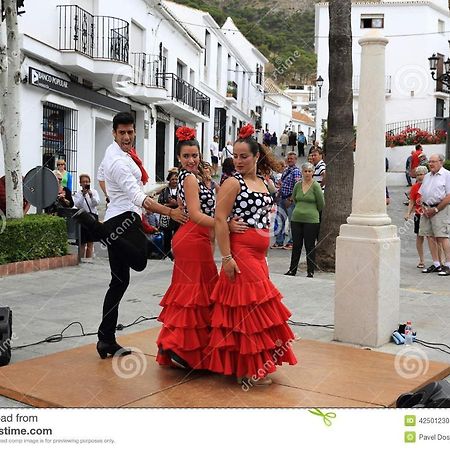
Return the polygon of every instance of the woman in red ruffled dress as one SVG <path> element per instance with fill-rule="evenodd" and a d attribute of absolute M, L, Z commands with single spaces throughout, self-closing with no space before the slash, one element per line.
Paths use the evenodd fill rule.
<path fill-rule="evenodd" d="M 176 133 L 178 139 L 177 150 L 179 161 L 182 167 L 178 175 L 178 196 L 189 216 L 189 221 L 178 229 L 172 240 L 172 250 L 174 257 L 174 266 L 171 284 L 160 304 L 163 308 L 158 320 L 162 322 L 163 326 L 157 340 L 158 350 L 157 363 L 187 369 L 206 369 L 205 348 L 208 343 L 211 315 L 211 294 L 218 277 L 217 270 L 213 257 L 210 239 L 210 233 L 214 227 L 214 219 L 215 199 L 212 191 L 205 186 L 202 180 L 201 157 L 200 145 L 195 138 L 195 130 L 187 127 L 180 127 Z"/>
<path fill-rule="evenodd" d="M 297 360 L 291 348 L 294 336 L 286 322 L 291 315 L 289 310 L 281 303 L 281 294 L 269 279 L 268 266 L 265 258 L 269 244 L 269 214 L 274 203 L 263 176 L 272 170 L 280 170 L 279 163 L 252 136 L 254 129 L 250 124 L 242 128 L 238 139 L 234 145 L 234 162 L 237 173 L 224 182 L 219 192 L 215 216 L 215 226 L 216 236 L 222 256 L 222 268 L 219 279 L 212 294 L 213 306 L 210 341 L 207 349 L 209 360 L 209 370 L 223 374 L 236 376 L 239 383 L 254 385 L 267 385 L 273 383 L 268 374 L 275 371 L 277 366 L 285 362 L 291 365 L 296 364 Z M 229 233 L 227 219 L 231 216 L 238 216 L 248 225 L 247 231 L 243 234 Z"/>

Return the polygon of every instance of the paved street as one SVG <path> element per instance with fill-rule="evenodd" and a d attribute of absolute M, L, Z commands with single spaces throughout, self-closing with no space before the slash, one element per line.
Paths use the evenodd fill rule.
<path fill-rule="evenodd" d="M 32 343 L 61 332 L 70 322 L 79 321 L 86 333 L 95 332 L 99 323 L 103 298 L 109 281 L 109 262 L 103 257 L 97 257 L 93 263 L 84 263 L 79 266 L 29 274 L 0 278 L 1 304 L 10 306 L 13 311 L 13 331 L 17 337 L 12 346 Z M 405 197 L 403 192 L 407 188 L 391 188 L 391 204 L 388 211 L 399 230 L 401 241 L 401 308 L 400 321 L 411 320 L 420 338 L 431 342 L 450 343 L 450 277 L 422 274 L 416 268 L 417 260 L 413 230 L 405 230 L 403 218 Z M 293 320 L 317 324 L 333 324 L 334 273 L 317 273 L 314 279 L 307 279 L 304 268 L 295 277 L 287 277 L 282 274 L 288 269 L 290 254 L 289 250 L 270 250 L 269 261 L 272 279 L 284 295 L 284 301 L 291 310 Z M 131 284 L 121 304 L 119 323 L 129 324 L 141 316 L 154 317 L 161 311 L 158 304 L 170 282 L 172 263 L 168 261 L 150 260 L 147 269 L 142 273 L 133 273 Z M 47 343 L 13 351 L 12 363 L 95 342 L 96 336 L 67 339 L 57 343 Z M 294 327 L 295 332 L 302 338 L 329 341 L 333 340 L 333 331 L 325 328 L 307 327 Z M 450 355 L 416 345 L 431 359 L 450 363 Z M 126 329 L 120 333 L 136 332 L 158 324 L 154 321 L 149 321 Z M 377 350 L 396 354 L 402 347 L 388 344 Z M 81 335 L 80 325 L 73 325 L 64 335 Z M 0 407 L 17 406 L 21 404 L 0 397 Z"/>

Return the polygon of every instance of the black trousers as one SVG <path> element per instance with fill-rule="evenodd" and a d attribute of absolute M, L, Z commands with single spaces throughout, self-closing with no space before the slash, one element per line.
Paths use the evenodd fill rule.
<path fill-rule="evenodd" d="M 171 245 L 172 239 L 175 233 L 178 229 L 179 225 L 175 223 L 168 228 L 164 228 L 162 229 L 164 238 L 164 255 L 166 256 L 170 256 L 171 254 Z"/>
<path fill-rule="evenodd" d="M 111 272 L 111 281 L 104 300 L 102 316 L 102 321 L 99 327 L 98 334 L 99 340 L 109 343 L 115 343 L 115 334 L 118 318 L 118 311 L 120 302 L 129 284 L 130 276 L 130 268 L 140 272 L 145 269 L 147 262 L 147 239 L 143 231 L 141 220 L 138 214 L 131 212 L 126 212 L 107 221 L 103 225 L 104 232 L 102 242 L 107 245 Z"/>
<path fill-rule="evenodd" d="M 291 221 L 291 227 L 293 242 L 293 246 L 289 271 L 296 273 L 297 271 L 302 249 L 304 243 L 306 251 L 307 261 L 307 272 L 313 274 L 315 269 L 315 246 L 319 231 L 320 223 L 304 223 Z"/>
<path fill-rule="evenodd" d="M 298 156 L 305 156 L 304 145 L 303 143 L 298 142 Z"/>

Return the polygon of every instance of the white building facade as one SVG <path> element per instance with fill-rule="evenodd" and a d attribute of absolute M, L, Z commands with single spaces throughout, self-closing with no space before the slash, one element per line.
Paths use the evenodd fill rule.
<path fill-rule="evenodd" d="M 21 152 L 23 174 L 40 164 L 54 170 L 56 159 L 63 158 L 74 177 L 73 190 L 77 190 L 79 173 L 88 173 L 94 179 L 105 149 L 112 141 L 112 118 L 118 111 L 129 111 L 136 116 L 136 149 L 149 173 L 152 182 L 164 180 L 168 169 L 177 164 L 175 152 L 175 132 L 177 127 L 186 125 L 197 128 L 197 136 L 203 147 L 205 156 L 209 156 L 208 148 L 214 134 L 223 130 L 216 127 L 216 110 L 221 107 L 225 112 L 224 140 L 235 138 L 238 127 L 245 122 L 257 123 L 256 107 L 263 108 L 263 94 L 257 98 L 263 74 L 262 68 L 267 60 L 258 52 L 250 59 L 246 59 L 247 47 L 240 53 L 207 13 L 200 12 L 202 24 L 194 33 L 185 22 L 190 22 L 191 16 L 177 16 L 177 4 L 152 0 L 128 0 L 125 8 L 121 0 L 28 0 L 26 4 L 26 13 L 19 18 L 19 29 L 23 54 L 21 95 L 22 109 Z M 229 100 L 228 93 L 231 81 L 238 85 L 236 98 Z M 253 65 L 261 63 L 261 74 L 257 85 Z M 3 154 L 0 158 L 0 175 L 4 173 Z"/>
<path fill-rule="evenodd" d="M 371 28 L 377 28 L 389 41 L 386 50 L 386 72 L 385 87 L 387 131 L 395 133 L 401 131 L 407 123 L 416 124 L 423 129 L 434 129 L 435 125 L 442 126 L 442 118 L 449 115 L 448 103 L 449 95 L 444 91 L 444 87 L 431 78 L 428 58 L 434 53 L 441 55 L 446 59 L 449 53 L 448 34 L 450 27 L 450 18 L 447 1 L 441 0 L 418 1 L 414 0 L 380 1 L 352 2 L 353 68 L 354 122 L 357 123 L 358 107 L 359 79 L 361 59 L 361 48 L 357 41 Z M 317 74 L 325 80 L 322 89 L 316 88 L 317 98 L 317 113 L 316 117 L 317 137 L 320 138 L 322 126 L 328 115 L 328 95 L 329 89 L 328 76 L 329 51 L 328 46 L 329 24 L 328 3 L 318 3 L 316 7 L 316 32 Z"/>

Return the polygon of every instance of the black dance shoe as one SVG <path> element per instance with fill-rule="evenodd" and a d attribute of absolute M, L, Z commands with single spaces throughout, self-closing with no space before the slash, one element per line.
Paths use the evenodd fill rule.
<path fill-rule="evenodd" d="M 170 357 L 170 359 L 173 365 L 179 368 L 187 370 L 192 370 L 188 363 L 174 352 L 172 351 L 168 351 L 168 353 Z"/>
<path fill-rule="evenodd" d="M 97 351 L 101 359 L 105 359 L 109 354 L 114 357 L 130 355 L 132 351 L 126 348 L 121 347 L 117 342 L 112 343 L 108 343 L 101 341 L 97 341 Z"/>
<path fill-rule="evenodd" d="M 287 270 L 289 271 L 287 272 L 283 275 L 290 276 L 295 276 L 296 274 L 297 273 L 291 270 Z"/>
<path fill-rule="evenodd" d="M 311 272 L 308 272 L 307 275 L 308 278 L 313 278 L 314 276 L 315 275 Z"/>

